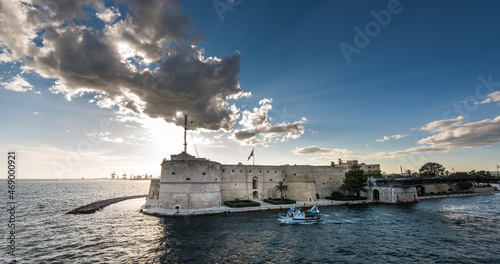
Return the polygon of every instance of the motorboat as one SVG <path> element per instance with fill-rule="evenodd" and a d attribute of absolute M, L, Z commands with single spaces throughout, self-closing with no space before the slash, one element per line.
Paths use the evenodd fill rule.
<path fill-rule="evenodd" d="M 316 203 L 313 207 L 305 212 L 301 212 L 300 208 L 294 207 L 290 207 L 290 208 L 286 214 L 278 214 L 279 218 L 278 220 L 282 222 L 283 223 L 312 223 L 321 221 L 321 217 L 319 209 L 317 204 Z"/>

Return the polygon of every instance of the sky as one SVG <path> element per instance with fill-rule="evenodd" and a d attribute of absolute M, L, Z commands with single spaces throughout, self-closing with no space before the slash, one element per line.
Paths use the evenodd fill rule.
<path fill-rule="evenodd" d="M 255 165 L 327 165 L 340 159 L 380 165 L 383 173 L 398 173 L 401 169 L 416 171 L 426 162 L 439 162 L 450 172 L 478 170 L 495 171 L 500 163 L 500 42 L 500 1 L 463 1 L 383 0 L 369 1 L 227 0 L 201 1 L 123 0 L 111 1 L 89 0 L 76 1 L 60 0 L 0 0 L 0 103 L 3 109 L 0 115 L 0 151 L 6 160 L 8 151 L 16 151 L 19 178 L 109 178 L 111 173 L 160 175 L 160 161 L 183 151 L 184 114 L 188 116 L 187 150 L 189 154 L 226 164 L 252 164 L 248 157 L 254 148 Z"/>

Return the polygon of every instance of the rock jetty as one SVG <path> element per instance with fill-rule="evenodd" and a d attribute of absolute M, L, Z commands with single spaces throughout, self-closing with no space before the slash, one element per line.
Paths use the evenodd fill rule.
<path fill-rule="evenodd" d="M 144 198 L 148 195 L 134 195 L 136 196 L 131 196 L 121 197 L 104 200 L 99 201 L 80 207 L 68 212 L 67 214 L 90 214 L 95 212 L 111 204 L 130 199 L 140 198 Z"/>

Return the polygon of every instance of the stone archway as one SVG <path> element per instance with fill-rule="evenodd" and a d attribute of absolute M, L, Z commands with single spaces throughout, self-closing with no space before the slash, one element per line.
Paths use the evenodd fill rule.
<path fill-rule="evenodd" d="M 373 189 L 373 200 L 375 201 L 379 201 L 380 199 L 380 195 L 379 191 L 375 189 L 374 191 Z"/>
<path fill-rule="evenodd" d="M 390 194 L 388 190 L 383 190 L 383 201 L 386 202 L 391 202 L 391 199 Z"/>
<path fill-rule="evenodd" d="M 258 189 L 258 177 L 253 177 L 253 180 L 252 185 L 253 189 Z"/>

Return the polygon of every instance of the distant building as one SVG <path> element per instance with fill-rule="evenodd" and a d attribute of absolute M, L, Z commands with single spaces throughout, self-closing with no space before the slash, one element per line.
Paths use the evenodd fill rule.
<path fill-rule="evenodd" d="M 351 170 L 354 165 L 361 167 L 359 168 L 365 171 L 375 171 L 380 170 L 380 164 L 372 164 L 358 163 L 358 160 L 346 160 L 348 161 L 341 163 L 343 164 L 336 164 L 336 167 L 343 168 L 348 169 L 346 170 Z"/>

